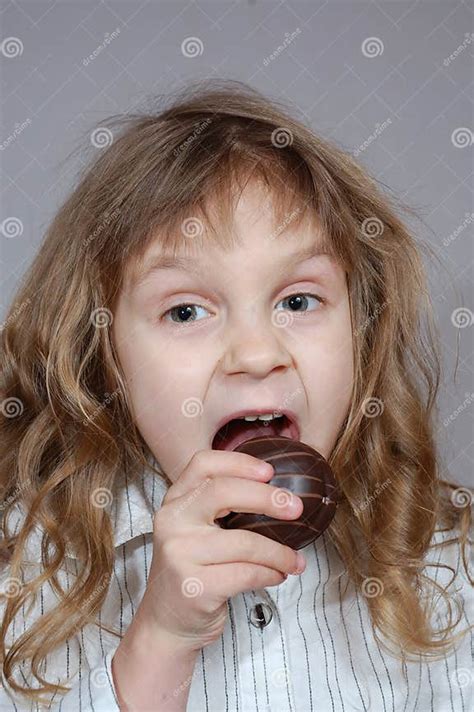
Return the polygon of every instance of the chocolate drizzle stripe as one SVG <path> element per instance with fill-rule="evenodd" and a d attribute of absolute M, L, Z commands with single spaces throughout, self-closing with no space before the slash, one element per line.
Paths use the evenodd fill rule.
<path fill-rule="evenodd" d="M 272 484 L 276 479 L 289 478 L 295 476 L 302 478 L 310 479 L 312 481 L 317 481 L 323 483 L 327 482 L 321 478 L 311 474 L 306 474 L 290 471 L 283 473 L 275 473 L 275 474 L 268 484 Z"/>
<path fill-rule="evenodd" d="M 259 528 L 274 527 L 280 527 L 288 524 L 289 523 L 277 520 L 271 520 L 264 523 L 255 523 L 246 525 L 245 528 L 247 530 L 258 530 Z M 307 523 L 292 522 L 291 530 L 288 526 L 288 531 L 293 531 L 294 528 L 302 527 L 306 530 L 312 530 L 310 531 L 321 533 L 322 530 L 316 527 L 305 524 Z"/>
<path fill-rule="evenodd" d="M 278 460 L 282 458 L 290 456 L 293 458 L 300 458 L 307 459 L 314 464 L 315 459 L 319 460 L 319 462 L 323 462 L 321 458 L 316 458 L 306 451 L 302 450 L 295 450 L 288 447 L 288 451 L 283 449 L 280 453 L 276 453 L 269 456 L 271 460 Z"/>

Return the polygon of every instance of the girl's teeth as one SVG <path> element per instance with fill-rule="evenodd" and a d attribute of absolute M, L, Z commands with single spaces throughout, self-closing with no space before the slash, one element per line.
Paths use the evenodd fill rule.
<path fill-rule="evenodd" d="M 283 417 L 282 414 L 263 414 L 259 416 L 246 416 L 243 418 L 247 421 L 251 421 L 252 422 L 258 419 L 260 420 L 267 421 L 277 418 Z"/>

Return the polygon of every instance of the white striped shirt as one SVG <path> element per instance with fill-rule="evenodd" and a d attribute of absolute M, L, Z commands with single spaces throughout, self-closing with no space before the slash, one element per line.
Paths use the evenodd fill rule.
<path fill-rule="evenodd" d="M 384 650 L 373 636 L 366 599 L 350 583 L 346 597 L 341 596 L 347 580 L 347 571 L 326 533 L 301 550 L 307 561 L 306 570 L 299 576 L 291 576 L 279 586 L 243 593 L 228 599 L 228 615 L 223 635 L 198 653 L 190 688 L 187 710 L 191 712 L 333 712 L 373 710 L 377 712 L 407 712 L 411 711 L 468 712 L 473 709 L 472 631 L 464 636 L 454 653 L 429 663 L 422 661 L 402 663 Z M 167 486 L 165 480 L 146 469 L 139 481 L 131 482 L 125 472 L 111 507 L 115 536 L 116 554 L 113 574 L 99 620 L 119 629 L 123 636 L 145 592 L 152 555 L 153 514 L 161 505 Z M 119 712 L 110 662 L 120 640 L 97 626 L 88 625 L 59 649 L 49 654 L 42 673 L 48 681 L 64 683 L 72 689 L 64 696 L 56 695 L 49 709 L 67 712 Z M 464 570 L 457 543 L 434 549 L 427 561 L 450 563 L 459 572 L 450 590 L 457 590 L 465 613 L 455 633 L 473 622 L 473 592 Z M 24 606 L 9 629 L 8 644 L 57 600 L 49 584 L 43 584 L 39 601 L 28 616 Z M 3 685 L 0 691 L 0 710 L 40 710 L 36 703 L 26 703 Z M 28 561 L 40 562 L 40 533 L 36 530 L 28 542 Z M 452 579 L 449 570 L 429 568 L 424 572 L 445 586 Z M 63 582 L 77 571 L 75 558 L 71 555 L 65 561 Z M 16 506 L 8 520 L 10 531 L 15 531 L 23 514 Z M 14 676 L 37 688 L 38 683 L 29 676 L 29 667 Z M 9 570 L 1 572 L 0 590 L 4 591 Z M 452 534 L 436 534 L 435 541 Z M 38 564 L 32 563 L 31 571 L 37 574 Z"/>

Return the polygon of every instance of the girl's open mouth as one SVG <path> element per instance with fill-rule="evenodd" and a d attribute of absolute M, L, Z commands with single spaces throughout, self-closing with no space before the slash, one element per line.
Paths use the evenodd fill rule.
<path fill-rule="evenodd" d="M 247 421 L 241 418 L 231 420 L 219 429 L 213 439 L 212 444 L 212 449 L 221 450 L 233 450 L 240 444 L 251 438 L 265 436 L 284 436 L 294 439 L 298 439 L 297 426 L 289 420 L 285 414 L 280 417 L 266 422 L 259 420 L 251 421 Z"/>

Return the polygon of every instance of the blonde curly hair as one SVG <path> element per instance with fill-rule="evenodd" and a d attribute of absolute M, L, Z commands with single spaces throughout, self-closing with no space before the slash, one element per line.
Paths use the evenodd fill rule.
<path fill-rule="evenodd" d="M 25 584 L 16 597 L 7 597 L 0 636 L 3 674 L 11 687 L 29 698 L 42 699 L 39 693 L 66 693 L 69 688 L 47 682 L 40 674 L 40 665 L 49 652 L 96 618 L 106 596 L 114 559 L 113 533 L 108 509 L 93 506 L 88 494 L 99 487 L 113 490 L 118 473 L 125 469 L 132 479 L 147 462 L 148 448 L 132 420 L 130 403 L 109 329 L 96 327 L 99 315 L 114 310 L 125 270 L 138 263 L 149 245 L 159 234 L 165 247 L 178 248 L 184 239 L 179 226 L 190 215 L 205 215 L 207 240 L 229 240 L 225 227 L 232 220 L 232 187 L 256 174 L 271 189 L 276 224 L 303 217 L 308 210 L 317 214 L 330 249 L 346 268 L 352 320 L 355 375 L 351 407 L 329 460 L 340 484 L 341 502 L 328 532 L 358 590 L 372 577 L 384 583 L 382 595 L 366 598 L 373 626 L 406 653 L 441 654 L 455 642 L 449 635 L 460 619 L 437 631 L 430 618 L 430 600 L 422 601 L 420 594 L 430 583 L 448 594 L 423 573 L 426 555 L 437 527 L 454 533 L 452 540 L 460 543 L 464 566 L 469 579 L 466 550 L 472 514 L 451 495 L 460 487 L 440 477 L 440 458 L 435 444 L 437 390 L 440 378 L 439 346 L 418 243 L 396 213 L 398 209 L 412 211 L 386 195 L 348 153 L 320 137 L 271 100 L 237 81 L 215 86 L 197 85 L 164 105 L 132 114 L 115 116 L 96 128 L 112 139 L 82 176 L 56 215 L 14 299 L 1 332 L 0 394 L 5 407 L 21 403 L 21 414 L 0 420 L 0 494 L 4 501 L 2 554 L 13 578 L 20 575 L 25 543 L 36 524 L 44 530 L 41 575 Z M 20 607 L 37 593 L 43 581 L 49 581 L 60 598 L 58 604 L 5 650 L 6 632 Z M 57 578 L 68 546 L 72 546 L 84 567 L 71 589 L 63 590 Z M 43 686 L 36 690 L 20 687 L 12 678 L 13 666 L 30 659 L 33 673 Z M 21 499 L 29 515 L 15 537 L 6 528 L 7 512 Z M 376 417 L 366 417 L 374 402 L 384 404 Z M 104 408 L 104 395 L 115 395 Z M 214 228 L 209 208 L 218 219 Z"/>

